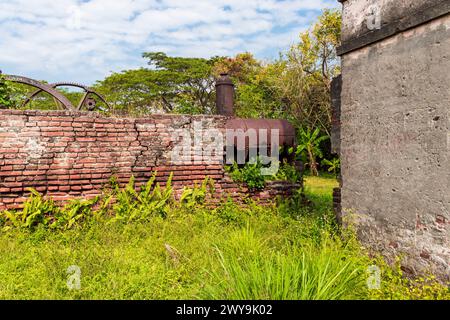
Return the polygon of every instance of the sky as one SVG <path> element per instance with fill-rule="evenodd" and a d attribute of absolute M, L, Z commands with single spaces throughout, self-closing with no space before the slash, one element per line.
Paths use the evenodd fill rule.
<path fill-rule="evenodd" d="M 142 0 L 0 0 L 0 69 L 6 74 L 22 75 L 49 82 L 68 81 L 90 85 L 114 72 L 147 66 L 141 53 L 161 51 L 173 56 L 195 57 L 232 56 L 241 52 L 253 52 L 258 59 L 267 60 L 277 58 L 280 51 L 285 50 L 292 44 L 298 41 L 298 35 L 312 24 L 324 8 L 339 8 L 337 0 Z"/>

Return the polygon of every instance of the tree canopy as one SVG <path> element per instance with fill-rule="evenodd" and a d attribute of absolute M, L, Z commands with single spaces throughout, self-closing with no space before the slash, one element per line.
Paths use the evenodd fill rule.
<path fill-rule="evenodd" d="M 331 105 L 330 90 L 332 78 L 340 72 L 336 49 L 340 43 L 341 25 L 340 12 L 333 10 L 325 10 L 314 25 L 308 30 L 299 35 L 299 41 L 284 52 L 276 60 L 267 62 L 260 61 L 250 52 L 240 53 L 232 57 L 193 58 L 170 56 L 162 52 L 144 52 L 142 57 L 147 60 L 148 67 L 114 73 L 95 84 L 94 89 L 104 96 L 113 108 L 107 112 L 137 115 L 160 113 L 211 114 L 216 113 L 215 98 L 215 79 L 223 72 L 229 73 L 236 87 L 235 112 L 238 117 L 249 118 L 280 118 L 290 120 L 299 130 L 304 129 L 312 132 L 317 128 L 326 135 L 330 136 L 331 122 Z M 13 85 L 14 90 L 0 79 L 0 104 L 7 107 L 12 107 L 14 101 L 27 96 L 29 90 Z M 55 108 L 52 99 L 43 94 L 36 98 L 32 106 L 40 109 Z M 72 100 L 76 100 L 79 95 L 75 92 L 63 92 Z"/>
<path fill-rule="evenodd" d="M 144 58 L 148 59 L 149 68 L 143 68 L 136 70 L 127 70 L 120 73 L 116 73 L 97 83 L 96 88 L 113 104 L 114 108 L 132 113 L 152 113 L 156 112 L 177 113 L 215 113 L 215 80 L 213 71 L 214 64 L 219 58 L 214 57 L 210 59 L 175 57 L 170 57 L 161 52 L 150 52 L 142 54 Z"/>

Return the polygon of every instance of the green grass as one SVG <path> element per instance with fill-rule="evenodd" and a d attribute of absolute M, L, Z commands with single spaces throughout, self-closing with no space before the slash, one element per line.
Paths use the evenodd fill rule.
<path fill-rule="evenodd" d="M 46 223 L 42 208 L 48 211 L 57 210 L 37 197 L 29 201 L 28 214 L 36 220 L 18 219 L 15 224 L 8 224 L 5 217 L 0 219 L 5 227 L 0 235 L 0 299 L 372 299 L 449 298 L 447 289 L 428 279 L 415 283 L 401 277 L 401 271 L 389 267 L 380 259 L 371 259 L 356 241 L 352 232 L 341 229 L 336 225 L 331 207 L 331 189 L 337 185 L 334 179 L 306 177 L 306 193 L 313 205 L 306 206 L 298 199 L 273 207 L 262 207 L 252 204 L 241 207 L 227 201 L 215 210 L 196 203 L 204 194 L 188 192 L 182 204 L 168 201 L 165 193 L 150 193 L 148 188 L 137 194 L 132 189 L 123 191 L 121 201 L 108 211 L 91 212 L 77 202 L 64 211 L 58 211 L 62 225 Z M 367 287 L 367 267 L 376 263 L 383 271 L 382 290 L 369 291 Z M 66 284 L 70 276 L 66 271 L 73 264 L 81 269 L 81 290 L 70 290 Z M 140 216 L 138 208 L 154 207 L 155 203 L 160 205 Z"/>
<path fill-rule="evenodd" d="M 309 193 L 310 195 L 315 196 L 320 196 L 325 198 L 331 200 L 332 190 L 338 187 L 339 185 L 336 179 L 335 179 L 330 175 L 323 174 L 319 177 L 309 176 L 304 176 L 305 184 L 305 188 Z"/>

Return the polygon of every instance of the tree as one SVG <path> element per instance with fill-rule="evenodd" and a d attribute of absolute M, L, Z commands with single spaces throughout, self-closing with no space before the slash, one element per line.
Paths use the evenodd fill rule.
<path fill-rule="evenodd" d="M 112 107 L 114 112 L 122 112 L 128 114 L 145 114 L 157 112 L 159 110 L 166 110 L 169 112 L 173 111 L 162 103 L 159 86 L 156 81 L 154 71 L 142 68 L 141 69 L 124 71 L 120 73 L 114 73 L 102 81 L 98 82 L 95 86 L 96 90 L 103 95 Z"/>
<path fill-rule="evenodd" d="M 253 76 L 257 74 L 261 67 L 261 62 L 256 59 L 250 52 L 246 52 L 244 53 L 240 53 L 233 57 L 222 57 L 218 58 L 214 65 L 213 72 L 216 77 L 223 73 L 228 73 L 234 81 L 235 85 L 239 86 L 239 85 L 248 83 Z"/>
<path fill-rule="evenodd" d="M 339 62 L 336 53 L 336 49 L 340 42 L 341 24 L 341 17 L 339 12 L 334 10 L 325 10 L 319 20 L 312 29 L 300 34 L 300 43 L 291 47 L 289 51 L 277 62 L 280 72 L 269 79 L 272 85 L 280 95 L 279 99 L 285 104 L 291 119 L 298 127 L 305 126 L 311 130 L 318 127 L 329 136 L 331 127 L 331 79 L 340 72 Z"/>
<path fill-rule="evenodd" d="M 224 72 L 228 73 L 231 77 L 236 87 L 235 112 L 238 117 L 247 118 L 284 118 L 284 111 L 281 107 L 278 95 L 274 93 L 275 88 L 267 81 L 268 75 L 279 71 L 274 68 L 274 64 L 265 64 L 258 60 L 249 52 L 237 54 L 235 57 L 225 57 L 219 59 L 214 68 L 214 75 Z"/>
<path fill-rule="evenodd" d="M 320 146 L 321 142 L 322 142 L 330 138 L 326 135 L 320 136 L 320 129 L 316 128 L 313 132 L 308 127 L 306 130 L 302 129 L 300 131 L 296 153 L 297 156 L 305 155 L 308 160 L 307 164 L 310 168 L 310 172 L 312 176 L 318 176 L 318 164 L 316 161 L 317 157 L 322 158 L 323 156 Z"/>
<path fill-rule="evenodd" d="M 215 57 L 210 59 L 175 57 L 170 57 L 161 52 L 143 53 L 143 57 L 148 59 L 149 68 L 143 68 L 136 70 L 127 70 L 120 73 L 115 73 L 98 83 L 95 88 L 110 100 L 116 109 L 123 110 L 129 113 L 151 113 L 161 111 L 168 113 L 182 113 L 195 114 L 200 113 L 209 114 L 215 112 L 215 81 L 212 70 L 215 63 L 219 58 Z"/>
<path fill-rule="evenodd" d="M 159 52 L 154 53 L 144 53 L 143 57 L 149 59 L 149 63 L 154 69 L 154 73 L 157 77 L 157 83 L 161 89 L 160 93 L 167 108 L 173 110 L 174 106 L 191 107 L 198 112 L 203 113 L 214 113 L 215 109 L 215 79 L 212 72 L 214 65 L 219 58 L 215 57 L 208 60 L 200 58 L 168 57 L 165 53 Z"/>
<path fill-rule="evenodd" d="M 11 108 L 15 106 L 15 104 L 11 97 L 13 91 L 10 85 L 0 73 L 0 109 L 7 108 Z"/>

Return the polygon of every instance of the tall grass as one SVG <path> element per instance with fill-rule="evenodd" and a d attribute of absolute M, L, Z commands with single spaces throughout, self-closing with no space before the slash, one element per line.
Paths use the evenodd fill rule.
<path fill-rule="evenodd" d="M 108 197 L 91 200 L 76 200 L 62 208 L 34 193 L 24 211 L 0 213 L 0 223 L 3 227 L 0 233 L 0 299 L 244 299 L 416 299 L 433 298 L 446 299 L 450 297 L 447 288 L 429 279 L 413 282 L 402 277 L 400 269 L 390 268 L 379 259 L 371 259 L 360 246 L 352 232 L 340 229 L 333 220 L 330 191 L 311 184 L 306 194 L 313 202 L 306 207 L 301 197 L 278 206 L 263 207 L 250 203 L 243 207 L 228 200 L 213 210 L 203 205 L 207 190 L 207 181 L 196 190 L 186 189 L 181 202 L 174 201 L 168 189 L 156 188 L 152 181 L 136 191 L 133 181 L 124 189 L 117 188 L 112 191 L 121 198 L 113 202 Z M 382 289 L 373 291 L 368 290 L 366 269 L 376 263 L 382 270 Z M 81 269 L 81 290 L 70 290 L 67 286 L 67 269 L 74 264 Z"/>
<path fill-rule="evenodd" d="M 274 250 L 264 242 L 264 238 L 257 237 L 252 229 L 248 227 L 239 231 L 232 238 L 231 242 L 223 249 L 216 248 L 216 254 L 221 266 L 214 274 L 214 285 L 207 288 L 205 297 L 216 299 L 231 299 L 308 300 L 320 300 L 343 299 L 363 297 L 366 292 L 365 283 L 365 271 L 369 259 L 359 252 L 352 241 L 345 243 L 325 232 L 319 245 L 306 238 L 297 239 L 295 245 L 287 243 L 278 250 Z"/>

